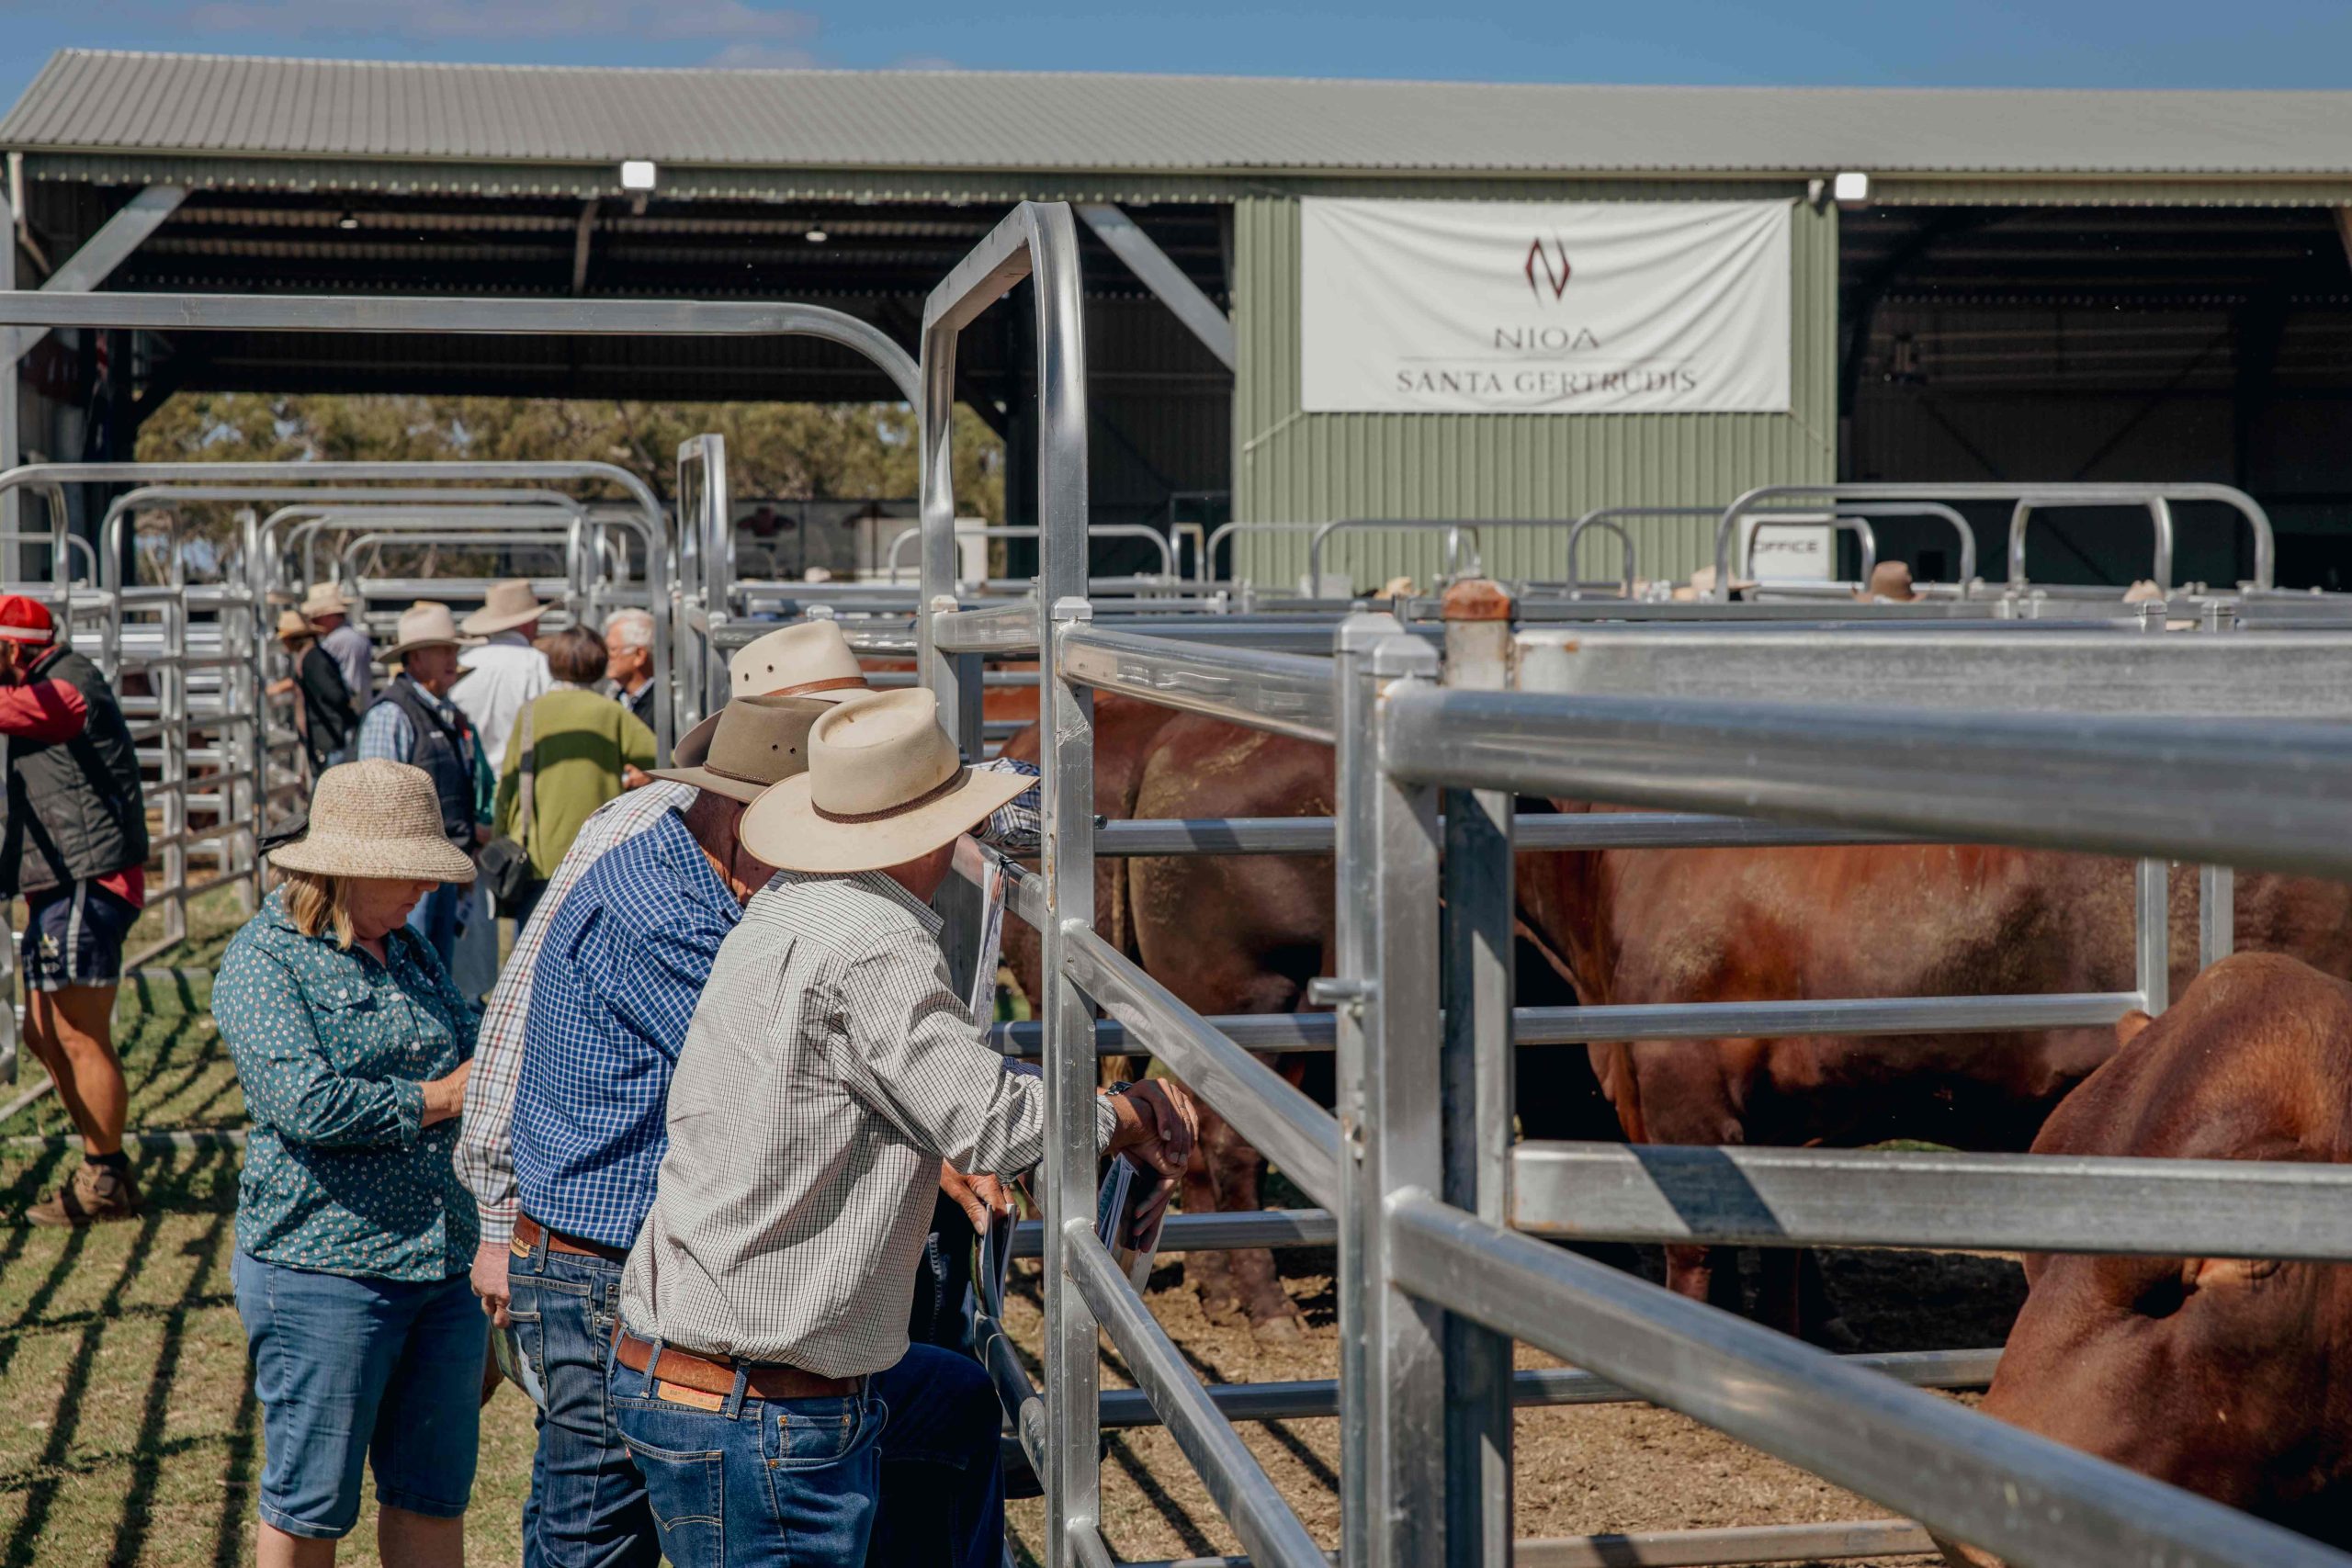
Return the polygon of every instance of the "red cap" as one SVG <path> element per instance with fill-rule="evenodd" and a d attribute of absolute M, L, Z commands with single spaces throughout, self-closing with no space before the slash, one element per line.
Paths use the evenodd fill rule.
<path fill-rule="evenodd" d="M 0 639 L 48 645 L 54 638 L 54 623 L 49 608 L 38 601 L 20 594 L 0 595 Z"/>

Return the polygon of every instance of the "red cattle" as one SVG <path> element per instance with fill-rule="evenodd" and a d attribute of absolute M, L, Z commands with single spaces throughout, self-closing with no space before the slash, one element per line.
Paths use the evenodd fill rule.
<path fill-rule="evenodd" d="M 2009 1422 L 2331 1542 L 2352 1548 L 2352 1266 L 2235 1259 L 2041 1255 L 2025 1259 L 2030 1292 L 1983 1408 Z M 2243 953 L 2207 970 L 2154 1024 L 2135 1012 L 2116 1030 L 2122 1047 L 2059 1106 L 2032 1146 L 2036 1154 L 2352 1163 L 2352 987 L 2287 956 Z"/>
<path fill-rule="evenodd" d="M 1981 846 L 1873 846 L 1768 850 L 1650 850 L 1521 857 L 1520 897 L 1587 1004 L 2131 990 L 2134 983 L 2131 865 L 2094 857 Z M 2114 1052 L 2109 1029 L 1878 1038 L 1820 1036 L 1594 1043 L 1593 1066 L 1631 1140 L 1657 1144 L 1853 1145 L 1909 1136 L 1972 1149 L 2023 1149 L 2059 1100 Z M 2234 909 L 2240 947 L 2292 953 L 2333 974 L 2352 974 L 2352 887 L 2304 879 L 2240 875 Z M 1799 1303 L 1801 1255 L 1768 1250 L 1760 1316 L 1785 1325 L 1826 1326 L 1825 1302 Z M 1735 1272 L 1702 1248 L 1670 1248 L 1668 1282 L 1687 1294 L 1731 1303 Z M 2176 988 L 2194 973 L 2196 882 L 2184 867 L 2173 876 L 2171 948 Z"/>

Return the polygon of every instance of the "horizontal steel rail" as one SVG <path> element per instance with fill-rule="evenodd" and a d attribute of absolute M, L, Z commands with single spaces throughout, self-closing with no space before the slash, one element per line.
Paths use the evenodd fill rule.
<path fill-rule="evenodd" d="M 860 353 L 892 380 L 902 399 L 921 406 L 920 373 L 913 358 L 883 331 L 847 313 L 820 306 L 768 302 L 302 296 L 239 296 L 153 293 L 82 293 L 0 290 L 0 324 L 50 327 L 105 327 L 173 331 L 342 332 L 509 335 L 583 335 L 812 336 L 834 342 Z"/>
<path fill-rule="evenodd" d="M 1335 1223 L 1326 1210 L 1304 1209 L 1170 1214 L 1163 1222 L 1158 1249 L 1162 1254 L 1263 1247 L 1331 1246 L 1337 1239 Z M 1009 1257 L 1016 1258 L 1042 1256 L 1043 1222 L 1023 1221 L 1015 1224 Z"/>
<path fill-rule="evenodd" d="M 2352 719 L 2352 632 L 2271 632 L 2227 636 L 2150 635 L 2135 631 L 2030 630 L 2014 629 L 1612 626 L 1522 632 L 1517 639 L 1519 691 L 1582 695 L 1766 703 L 1826 702 L 1874 709 L 1956 709 L 2127 716 L 2187 715 L 2311 721 Z"/>
<path fill-rule="evenodd" d="M 1397 1287 L 1618 1382 L 1644 1396 L 1920 1521 L 1941 1535 L 1995 1551 L 2015 1568 L 2220 1568 L 2258 1562 L 2268 1568 L 2344 1568 L 2349 1559 L 2314 1541 L 1860 1369 L 1791 1338 L 1542 1242 L 1495 1227 L 1409 1190 L 1387 1200 L 1384 1220 Z"/>
<path fill-rule="evenodd" d="M 1935 1551 L 1931 1540 L 1920 1527 L 1907 1520 L 1886 1519 L 1810 1524 L 1736 1527 L 1522 1539 L 1510 1542 L 1509 1562 L 1516 1568 L 1707 1568 L 1712 1565 L 1825 1561 L 1870 1556 L 1901 1556 Z M 1129 1562 L 1121 1568 L 1251 1568 L 1249 1557 L 1232 1555 Z"/>
<path fill-rule="evenodd" d="M 1708 1002 L 1518 1008 L 1512 1013 L 1514 1040 L 1519 1046 L 1562 1045 L 1631 1040 L 1889 1036 L 2008 1032 L 2109 1026 L 2145 1000 L 2136 992 Z M 1330 1051 L 1337 1034 L 1332 1013 L 1317 1012 L 1198 1015 L 1200 1023 L 1245 1051 L 1275 1054 Z M 1097 1055 L 1151 1054 L 1150 1040 L 1113 1019 L 1094 1024 Z M 990 1026 L 990 1043 L 1010 1057 L 1035 1057 L 1040 1045 L 1037 1024 L 1019 1021 Z"/>
<path fill-rule="evenodd" d="M 1979 1389 L 1990 1384 L 2002 1351 L 1996 1348 L 1846 1355 L 1838 1359 L 1846 1364 L 1872 1371 L 1914 1387 L 1938 1389 Z M 1337 1380 L 1314 1380 L 1209 1386 L 1211 1400 L 1228 1420 L 1269 1421 L 1334 1416 L 1340 1409 Z M 1511 1404 L 1522 1409 L 1646 1402 L 1624 1386 L 1577 1368 L 1526 1369 L 1513 1373 Z M 1158 1419 L 1148 1400 L 1133 1391 L 1107 1391 L 1102 1396 L 1102 1424 L 1106 1429 L 1152 1426 Z"/>
<path fill-rule="evenodd" d="M 1186 1361 L 1138 1299 L 1093 1234 L 1090 1218 L 1069 1219 L 1062 1226 L 1068 1276 L 1124 1358 L 1131 1373 L 1254 1561 L 1287 1568 L 1322 1568 L 1323 1555 L 1228 1422 L 1219 1413 Z"/>
<path fill-rule="evenodd" d="M 1521 813 L 1514 818 L 1514 844 L 1521 852 L 1681 847 L 1774 847 L 1857 845 L 1920 841 L 1907 836 L 1699 814 L 1599 812 L 1595 813 Z M 1333 819 L 1323 817 L 1216 818 L 1141 818 L 1102 822 L 1095 832 L 1097 856 L 1151 856 L 1330 853 L 1334 846 Z"/>
<path fill-rule="evenodd" d="M 1035 656 L 1039 647 L 1037 605 L 1033 599 L 1010 604 L 940 614 L 933 618 L 936 646 L 944 652 Z"/>
<path fill-rule="evenodd" d="M 1886 1247 L 2352 1262 L 2352 1167 L 2279 1162 L 1659 1145 L 1535 1143 L 1520 1145 L 1513 1157 L 1512 1224 L 1521 1231 L 1577 1239 L 1764 1246 Z"/>
<path fill-rule="evenodd" d="M 1715 810 L 1980 842 L 2187 860 L 2352 880 L 2352 730 L 2264 722 L 1986 713 L 1859 712 L 1849 707 L 1646 701 L 1430 689 L 1397 693 L 1389 699 L 1384 752 L 1394 774 L 1422 783 L 1579 797 L 1670 809 Z"/>
<path fill-rule="evenodd" d="M 1328 1210 L 1335 1204 L 1340 1139 L 1338 1122 L 1329 1113 L 1189 1008 L 1084 925 L 1072 921 L 1065 926 L 1069 978 L 1246 1137 L 1260 1153 L 1281 1168 L 1300 1189 Z"/>
<path fill-rule="evenodd" d="M 1178 644 L 1171 639 L 1080 626 L 1063 634 L 1059 672 L 1068 680 L 1256 728 L 1329 743 L 1334 725 L 1330 661 L 1310 657 Z"/>

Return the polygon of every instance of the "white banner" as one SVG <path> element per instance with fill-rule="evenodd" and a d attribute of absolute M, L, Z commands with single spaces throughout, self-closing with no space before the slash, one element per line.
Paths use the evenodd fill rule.
<path fill-rule="evenodd" d="M 1311 412 L 1786 412 L 1791 405 L 1791 205 L 1790 201 L 1521 203 L 1307 198 L 1301 202 L 1303 410 Z"/>

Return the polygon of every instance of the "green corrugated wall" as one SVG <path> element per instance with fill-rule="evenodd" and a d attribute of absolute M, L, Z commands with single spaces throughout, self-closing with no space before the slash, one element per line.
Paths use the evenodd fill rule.
<path fill-rule="evenodd" d="M 1235 226 L 1234 517 L 1253 521 L 1320 522 L 1339 517 L 1571 518 L 1601 504 L 1720 504 L 1754 484 L 1833 480 L 1836 476 L 1837 211 L 1813 209 L 1793 186 L 1792 412 L 1785 414 L 1306 414 L 1300 411 L 1299 207 L 1292 197 L 1247 197 L 1237 202 Z M 1354 186 L 1348 194 L 1512 199 L 1754 199 L 1777 188 L 1751 184 L 1618 181 L 1589 184 L 1478 182 L 1369 190 Z M 1439 536 L 1371 533 L 1327 547 L 1326 570 L 1351 570 L 1361 588 L 1406 572 L 1429 584 L 1440 565 Z M 1680 579 L 1713 558 L 1713 523 L 1695 519 L 1634 521 L 1643 574 Z M 1498 530 L 1485 539 L 1485 564 L 1499 577 L 1556 580 L 1566 575 L 1562 531 Z M 1268 586 L 1293 586 L 1306 572 L 1306 534 L 1244 536 L 1238 572 Z M 1591 536 L 1585 546 L 1588 578 L 1614 575 L 1614 542 Z"/>

